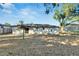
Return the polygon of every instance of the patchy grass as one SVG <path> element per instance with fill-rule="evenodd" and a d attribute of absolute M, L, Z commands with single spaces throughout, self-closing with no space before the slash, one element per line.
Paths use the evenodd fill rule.
<path fill-rule="evenodd" d="M 73 31 L 69 31 L 72 32 L 74 34 L 75 34 L 79 35 L 79 30 L 75 30 Z"/>
<path fill-rule="evenodd" d="M 78 35 L 69 36 L 65 36 L 51 35 L 31 35 L 33 36 L 29 36 L 29 38 L 25 37 L 24 41 L 23 39 L 18 39 L 19 37 L 16 39 L 12 39 L 12 38 L 8 40 L 9 39 L 5 40 L 5 39 L 0 41 L 0 55 L 3 56 L 79 56 L 79 39 Z"/>

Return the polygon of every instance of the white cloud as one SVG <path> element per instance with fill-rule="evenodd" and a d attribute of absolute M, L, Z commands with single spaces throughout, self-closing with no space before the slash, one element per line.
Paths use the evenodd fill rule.
<path fill-rule="evenodd" d="M 33 15 L 37 14 L 37 12 L 33 10 L 26 8 L 24 9 L 19 10 L 19 13 L 22 15 L 26 15 L 24 16 L 29 15 Z"/>
<path fill-rule="evenodd" d="M 3 9 L 2 12 L 7 14 L 11 14 L 13 12 L 10 10 Z"/>
<path fill-rule="evenodd" d="M 0 6 L 3 8 L 1 10 L 3 13 L 10 14 L 13 12 L 11 11 L 15 9 L 15 8 L 14 4 L 10 3 L 1 3 Z"/>
<path fill-rule="evenodd" d="M 29 10 L 25 9 L 21 9 L 20 11 L 19 9 L 19 14 L 23 15 L 24 16 L 29 15 Z"/>
<path fill-rule="evenodd" d="M 15 6 L 11 3 L 1 3 L 0 5 L 5 9 L 13 9 L 11 8 Z"/>
<path fill-rule="evenodd" d="M 33 9 L 30 8 L 21 8 L 21 9 L 17 9 L 17 8 L 16 9 L 14 4 L 0 4 L 3 8 L 0 10 L 0 12 L 2 12 L 3 13 L 4 17 L 2 17 L 4 19 L 4 18 L 7 19 L 8 22 L 10 20 L 12 22 L 10 19 L 13 19 L 18 22 L 19 20 L 27 21 L 27 24 L 28 22 L 32 22 L 36 20 L 38 20 L 39 17 L 40 15 L 39 15 L 39 12 Z M 9 20 L 8 19 L 9 19 Z"/>
<path fill-rule="evenodd" d="M 25 8 L 18 10 L 20 9 L 16 9 L 14 4 L 10 3 L 3 3 L 5 4 L 1 3 L 0 4 L 2 8 L 0 11 L 5 14 L 8 15 L 10 14 L 11 16 L 13 13 L 13 12 L 17 14 L 16 16 L 15 14 L 15 17 L 25 19 L 23 18 L 30 19 L 36 19 L 36 18 L 38 14 L 38 12 L 29 8 Z"/>
<path fill-rule="evenodd" d="M 25 18 L 32 19 L 36 19 L 37 14 L 39 13 L 31 9 L 27 8 L 23 9 L 22 9 L 18 11 L 20 17 L 21 15 L 21 18 Z"/>

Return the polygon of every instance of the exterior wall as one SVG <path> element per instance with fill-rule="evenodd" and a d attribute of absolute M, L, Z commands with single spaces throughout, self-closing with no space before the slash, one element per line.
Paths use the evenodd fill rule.
<path fill-rule="evenodd" d="M 73 26 L 75 25 L 71 26 L 73 25 L 65 27 L 65 30 L 68 31 L 75 31 L 79 30 L 79 26 Z"/>
<path fill-rule="evenodd" d="M 33 28 L 30 28 L 28 34 L 35 34 L 35 30 L 37 29 Z"/>
<path fill-rule="evenodd" d="M 0 26 L 0 34 L 7 34 L 12 33 L 12 31 L 11 27 L 4 26 Z"/>
<path fill-rule="evenodd" d="M 12 34 L 17 35 L 22 35 L 23 34 L 23 30 L 17 30 L 12 32 L 14 33 Z"/>
<path fill-rule="evenodd" d="M 39 28 L 33 31 L 36 33 L 37 34 L 43 34 L 43 28 Z"/>
<path fill-rule="evenodd" d="M 14 35 L 22 35 L 23 33 L 23 29 L 21 29 L 13 28 L 12 33 Z"/>
<path fill-rule="evenodd" d="M 30 34 L 55 34 L 58 30 L 58 28 L 49 28 L 43 27 L 45 28 L 39 27 L 41 28 L 29 28 L 29 30 L 28 30 L 25 28 L 24 27 L 25 30 L 26 35 L 27 33 Z M 2 26 L 1 24 L 0 29 L 0 34 L 2 34 L 7 33 L 5 34 L 10 33 L 12 33 L 14 35 L 22 35 L 23 31 L 22 29 L 17 27 L 18 26 L 7 27 L 9 26 Z M 27 31 L 29 32 L 26 32 Z"/>
<path fill-rule="evenodd" d="M 26 35 L 27 33 L 30 34 L 55 34 L 57 32 L 57 28 L 47 28 L 51 26 L 51 25 L 36 24 L 32 25 L 29 24 L 29 27 L 28 25 L 24 25 L 23 27 L 19 25 L 14 25 L 10 27 L 11 26 L 6 26 L 2 24 L 0 26 L 0 34 L 6 34 L 11 33 L 15 35 L 21 35 L 23 32 L 24 31 L 20 28 L 24 28 L 25 30 Z M 34 28 L 33 29 L 33 27 L 34 27 Z M 39 28 L 36 28 L 37 27 Z"/>
<path fill-rule="evenodd" d="M 4 33 L 3 32 L 3 29 L 0 25 L 0 34 Z"/>
<path fill-rule="evenodd" d="M 34 34 L 36 33 L 32 30 L 29 30 L 29 34 Z"/>
<path fill-rule="evenodd" d="M 33 29 L 29 29 L 29 33 L 27 34 L 54 34 L 58 32 L 58 28 L 43 28 L 45 29 L 41 28 L 36 29 L 38 28 L 31 28 Z"/>
<path fill-rule="evenodd" d="M 4 27 L 3 32 L 5 33 L 3 34 L 12 33 L 12 31 L 11 27 Z"/>

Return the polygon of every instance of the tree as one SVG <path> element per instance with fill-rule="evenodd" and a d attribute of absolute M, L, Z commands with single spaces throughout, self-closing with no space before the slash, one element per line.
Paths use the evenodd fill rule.
<path fill-rule="evenodd" d="M 53 18 L 59 22 L 60 29 L 60 33 L 64 33 L 65 31 L 64 32 L 64 27 L 69 25 L 74 22 L 79 21 L 79 13 L 75 11 L 79 11 L 77 10 L 78 6 L 77 8 L 78 4 L 70 4 L 64 3 L 66 4 L 62 4 L 62 6 L 58 6 L 58 7 L 62 7 L 59 9 L 55 9 Z M 56 6 L 58 5 L 54 5 Z"/>
<path fill-rule="evenodd" d="M 55 10 L 54 17 L 53 18 L 59 22 L 60 26 L 60 31 L 61 33 L 65 32 L 64 29 L 64 27 L 69 25 L 73 23 L 74 22 L 79 21 L 79 15 L 74 14 L 76 13 L 76 12 L 75 8 L 76 10 L 76 4 L 63 4 L 63 7 L 62 5 L 60 12 L 59 10 Z M 75 9 L 75 13 L 73 13 L 73 12 Z"/>
<path fill-rule="evenodd" d="M 24 21 L 20 20 L 19 23 L 21 25 L 25 24 L 24 23 Z"/>
<path fill-rule="evenodd" d="M 3 25 L 7 26 L 11 26 L 11 24 L 7 22 Z"/>
<path fill-rule="evenodd" d="M 53 10 L 56 6 L 59 6 L 59 4 L 55 3 L 44 3 L 44 7 L 46 7 L 45 13 L 48 14 L 49 14 L 49 12 Z"/>
<path fill-rule="evenodd" d="M 22 29 L 23 29 L 23 40 L 24 38 L 25 34 L 24 36 L 24 30 L 23 25 L 24 27 L 24 21 L 20 20 L 19 23 L 20 24 Z"/>

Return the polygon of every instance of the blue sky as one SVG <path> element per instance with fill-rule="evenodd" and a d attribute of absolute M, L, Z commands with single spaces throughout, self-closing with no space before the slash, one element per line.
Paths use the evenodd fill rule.
<path fill-rule="evenodd" d="M 53 19 L 53 12 L 51 12 L 51 13 L 47 15 L 46 13 L 45 15 L 45 6 L 44 8 L 43 4 L 39 3 L 38 4 L 28 3 L 12 3 L 14 4 L 10 3 L 6 3 L 4 4 L 0 4 L 0 23 L 3 24 L 7 22 L 11 24 L 18 24 L 19 20 L 23 20 L 25 24 L 30 23 L 41 24 L 45 24 L 58 25 L 58 22 Z"/>

